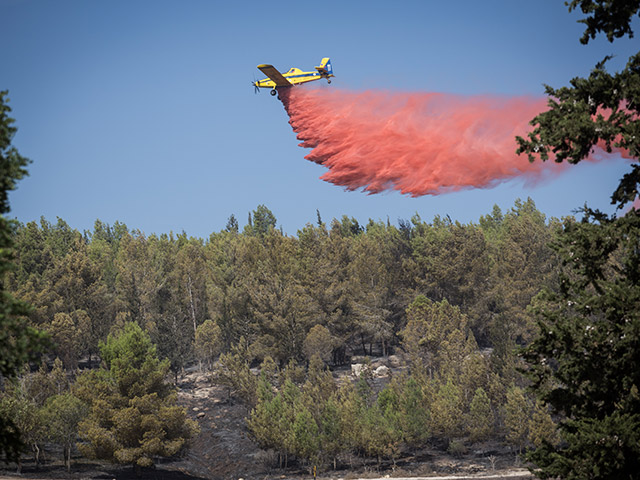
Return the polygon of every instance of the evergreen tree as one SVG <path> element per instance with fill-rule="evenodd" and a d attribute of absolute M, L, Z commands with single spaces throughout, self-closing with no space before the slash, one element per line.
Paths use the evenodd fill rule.
<path fill-rule="evenodd" d="M 315 420 L 307 408 L 302 404 L 297 410 L 292 428 L 293 443 L 295 454 L 300 458 L 307 460 L 314 464 L 318 464 L 320 445 L 319 429 Z"/>
<path fill-rule="evenodd" d="M 611 220 L 600 216 L 597 223 L 587 216 L 583 222 L 567 222 L 555 245 L 563 260 L 563 268 L 560 279 L 560 291 L 544 291 L 536 301 L 540 335 L 523 353 L 529 367 L 528 372 L 541 399 L 561 415 L 560 434 L 564 442 L 559 445 L 543 444 L 531 457 L 540 469 L 539 475 L 576 479 L 585 475 L 586 469 L 597 469 L 598 473 L 590 478 L 637 478 L 640 471 L 640 444 L 636 433 L 640 430 L 640 347 L 640 253 L 637 246 L 640 241 L 640 213 L 636 209 L 623 217 Z"/>
<path fill-rule="evenodd" d="M 212 368 L 215 359 L 220 353 L 222 348 L 221 329 L 216 323 L 209 319 L 208 319 L 196 328 L 195 343 L 195 347 L 196 353 L 200 362 L 205 362 L 208 368 Z"/>
<path fill-rule="evenodd" d="M 327 362 L 331 359 L 333 348 L 335 341 L 331 335 L 330 331 L 322 325 L 316 325 L 310 329 L 304 341 L 304 352 L 307 359 L 311 360 L 312 357 L 317 355 L 322 361 Z"/>
<path fill-rule="evenodd" d="M 431 404 L 431 427 L 433 432 L 443 437 L 449 441 L 453 438 L 459 436 L 462 432 L 463 420 L 461 389 L 450 378 L 440 384 Z"/>
<path fill-rule="evenodd" d="M 335 393 L 323 404 L 319 422 L 320 430 L 320 448 L 323 455 L 332 461 L 334 470 L 337 468 L 337 457 L 345 448 L 343 437 L 344 433 L 340 415 L 340 405 Z"/>
<path fill-rule="evenodd" d="M 247 425 L 256 440 L 262 448 L 276 450 L 282 459 L 285 453 L 285 436 L 280 427 L 284 413 L 284 408 L 280 394 L 275 395 L 273 386 L 263 372 L 258 380 L 256 395 L 257 399 L 255 407 L 251 410 L 250 415 L 247 421 Z"/>
<path fill-rule="evenodd" d="M 256 401 L 256 391 L 257 379 L 250 370 L 250 363 L 253 359 L 248 349 L 247 343 L 242 336 L 240 340 L 229 352 L 220 356 L 220 367 L 216 376 L 218 381 L 234 390 L 240 397 L 244 401 L 249 405 L 255 405 Z"/>
<path fill-rule="evenodd" d="M 249 221 L 247 226 L 245 226 L 244 233 L 262 238 L 275 229 L 277 221 L 275 216 L 269 208 L 262 204 L 257 206 L 253 213 L 253 215 L 249 212 Z"/>
<path fill-rule="evenodd" d="M 640 478 L 640 398 L 638 394 L 640 358 L 639 276 L 638 239 L 640 228 L 640 213 L 633 209 L 623 217 L 615 219 L 587 210 L 583 224 L 566 223 L 556 246 L 562 257 L 563 267 L 559 289 L 538 299 L 540 335 L 524 352 L 536 391 L 543 401 L 564 417 L 560 422 L 560 433 L 564 442 L 558 446 L 545 443 L 530 456 L 539 468 L 535 473 L 543 478 L 556 477 L 568 479 Z M 640 179 L 640 136 L 638 132 L 640 125 L 640 53 L 635 53 L 621 72 L 612 75 L 606 71 L 607 57 L 597 64 L 588 78 L 573 78 L 571 86 L 557 89 L 545 87 L 549 97 L 549 109 L 532 120 L 533 130 L 526 139 L 518 137 L 518 153 L 525 153 L 531 161 L 553 159 L 558 162 L 578 163 L 588 157 L 596 145 L 602 146 L 609 152 L 623 148 L 632 160 L 631 171 L 623 176 L 610 200 L 620 208 L 638 198 Z M 588 16 L 581 20 L 587 27 L 580 41 L 585 44 L 602 31 L 610 41 L 625 35 L 632 36 L 631 19 L 640 13 L 639 1 L 572 0 L 568 9 L 579 8 Z"/>
<path fill-rule="evenodd" d="M 518 453 L 522 453 L 523 449 L 526 445 L 529 433 L 528 429 L 531 410 L 529 402 L 521 388 L 514 386 L 508 390 L 506 398 L 504 420 L 506 431 L 506 440 L 518 449 Z"/>
<path fill-rule="evenodd" d="M 417 447 L 423 444 L 428 438 L 430 433 L 429 428 L 430 416 L 422 390 L 416 379 L 408 378 L 402 385 L 401 393 L 399 397 L 399 405 L 400 415 L 399 422 L 403 440 L 410 446 Z"/>
<path fill-rule="evenodd" d="M 548 411 L 547 407 L 542 401 L 537 400 L 534 407 L 528 427 L 529 433 L 528 440 L 536 448 L 542 447 L 546 443 L 553 445 L 557 445 L 558 443 L 557 427 Z"/>
<path fill-rule="evenodd" d="M 25 303 L 17 300 L 7 292 L 5 283 L 8 272 L 13 268 L 14 248 L 13 235 L 15 224 L 4 216 L 10 212 L 8 193 L 16 188 L 16 183 L 27 174 L 28 159 L 20 155 L 11 142 L 17 130 L 10 115 L 11 109 L 8 105 L 7 91 L 0 91 L 0 376 L 13 378 L 25 362 L 35 359 L 37 355 L 46 345 L 45 336 L 30 326 L 26 319 L 29 309 Z M 17 459 L 21 448 L 20 431 L 12 417 L 0 412 L 0 455 L 4 453 L 10 459 Z"/>
<path fill-rule="evenodd" d="M 478 349 L 469 324 L 468 317 L 462 313 L 458 307 L 452 305 L 445 299 L 439 302 L 433 302 L 422 296 L 418 296 L 407 310 L 407 326 L 399 333 L 403 340 L 403 345 L 409 355 L 412 368 L 418 376 L 425 373 L 432 378 L 437 375 L 458 377 L 465 357 Z"/>
<path fill-rule="evenodd" d="M 482 388 L 478 388 L 475 393 L 469 407 L 467 426 L 468 431 L 471 441 L 481 441 L 486 439 L 492 434 L 494 420 L 492 411 L 490 401 L 486 393 Z"/>
<path fill-rule="evenodd" d="M 170 457 L 176 455 L 186 447 L 188 441 L 197 431 L 197 424 L 186 417 L 185 409 L 176 405 L 176 393 L 164 380 L 169 368 L 168 362 L 157 359 L 155 346 L 136 323 L 127 323 L 122 333 L 117 336 L 110 335 L 106 343 L 101 344 L 101 354 L 104 364 L 103 368 L 84 373 L 78 380 L 78 394 L 90 407 L 88 417 L 79 424 L 80 436 L 87 442 L 80 445 L 81 452 L 88 457 L 102 459 L 118 463 L 135 465 L 137 472 L 142 467 L 151 467 L 157 457 Z"/>
<path fill-rule="evenodd" d="M 531 122 L 534 128 L 527 138 L 517 137 L 518 153 L 525 153 L 531 161 L 552 159 L 558 162 L 566 161 L 576 164 L 588 157 L 596 145 L 602 145 L 609 153 L 615 148 L 625 149 L 636 161 L 629 172 L 623 176 L 610 200 L 620 208 L 637 198 L 640 179 L 640 165 L 636 162 L 640 156 L 640 138 L 637 134 L 640 123 L 638 96 L 640 87 L 640 51 L 629 59 L 627 65 L 621 72 L 611 75 L 604 68 L 611 55 L 597 64 L 588 78 L 573 78 L 570 87 L 553 88 L 546 85 L 549 109 L 535 117 Z M 599 32 L 604 32 L 610 41 L 624 35 L 632 36 L 631 18 L 640 13 L 640 5 L 636 0 L 628 2 L 623 0 L 572 0 L 570 10 L 580 7 L 589 16 L 581 21 L 586 24 L 587 28 L 581 40 L 585 44 Z"/>

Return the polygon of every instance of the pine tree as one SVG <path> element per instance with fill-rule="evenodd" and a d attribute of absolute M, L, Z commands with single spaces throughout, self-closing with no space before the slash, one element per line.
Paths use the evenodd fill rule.
<path fill-rule="evenodd" d="M 606 70 L 606 62 L 613 57 L 609 55 L 596 65 L 588 78 L 575 78 L 570 81 L 571 86 L 555 89 L 546 85 L 546 92 L 549 97 L 548 110 L 535 117 L 531 122 L 534 128 L 527 138 L 516 137 L 519 147 L 517 152 L 526 154 L 530 161 L 552 159 L 557 162 L 565 161 L 576 164 L 588 157 L 596 145 L 603 146 L 609 153 L 615 148 L 624 148 L 635 161 L 630 171 L 623 176 L 610 200 L 620 208 L 632 201 L 639 195 L 640 169 L 637 160 L 640 156 L 640 137 L 637 133 L 640 122 L 638 115 L 640 107 L 637 101 L 640 78 L 640 52 L 630 57 L 624 70 L 611 76 Z M 581 40 L 585 44 L 599 32 L 604 32 L 610 41 L 627 34 L 632 37 L 631 18 L 640 14 L 640 5 L 637 1 L 581 0 L 571 0 L 569 10 L 580 7 L 583 13 L 592 15 L 580 21 L 586 24 L 587 28 Z"/>
<path fill-rule="evenodd" d="M 540 398 L 560 416 L 559 432 L 564 442 L 558 445 L 543 444 L 530 457 L 539 468 L 538 475 L 578 479 L 588 470 L 597 471 L 591 478 L 637 478 L 640 471 L 640 445 L 637 434 L 640 429 L 640 397 L 637 386 L 640 382 L 640 257 L 637 246 L 640 241 L 640 213 L 636 210 L 618 219 L 607 219 L 601 216 L 596 217 L 597 222 L 588 215 L 582 223 L 567 222 L 555 245 L 563 260 L 559 292 L 544 291 L 536 302 L 540 332 L 538 338 L 522 353 L 529 366 L 528 373 Z"/>
<path fill-rule="evenodd" d="M 517 448 L 519 454 L 521 454 L 523 449 L 526 445 L 528 437 L 529 420 L 531 412 L 531 406 L 522 389 L 514 386 L 508 390 L 506 400 L 504 407 L 504 420 L 506 431 L 506 440 Z"/>
<path fill-rule="evenodd" d="M 402 413 L 401 422 L 404 441 L 411 446 L 417 447 L 427 440 L 429 436 L 429 428 L 430 416 L 422 390 L 419 384 L 413 378 L 409 378 L 403 386 L 402 395 L 400 398 L 400 408 Z"/>
<path fill-rule="evenodd" d="M 221 353 L 222 347 L 222 333 L 220 328 L 216 323 L 209 319 L 208 319 L 196 328 L 195 341 L 195 350 L 200 362 L 204 362 L 210 370 L 212 367 L 216 357 Z"/>
<path fill-rule="evenodd" d="M 450 378 L 445 382 L 441 383 L 433 399 L 430 414 L 432 431 L 437 434 L 449 440 L 461 434 L 464 419 L 462 413 L 462 398 L 460 389 Z"/>
<path fill-rule="evenodd" d="M 558 443 L 557 427 L 549 413 L 547 406 L 542 401 L 536 400 L 529 424 L 528 431 L 529 429 L 528 441 L 536 448 L 542 447 L 546 443 L 553 445 L 557 445 Z"/>
<path fill-rule="evenodd" d="M 281 395 L 273 392 L 274 388 L 263 371 L 260 376 L 257 386 L 257 399 L 255 407 L 251 410 L 250 416 L 247 421 L 247 425 L 252 434 L 261 447 L 267 449 L 273 449 L 277 451 L 282 459 L 285 453 L 285 436 L 280 427 L 283 422 L 284 408 Z"/>
<path fill-rule="evenodd" d="M 490 401 L 485 391 L 481 388 L 477 388 L 469 407 L 467 426 L 471 441 L 481 441 L 487 439 L 491 434 L 493 429 L 494 419 L 493 413 L 491 407 Z"/>
<path fill-rule="evenodd" d="M 564 442 L 557 447 L 545 442 L 530 457 L 539 467 L 535 474 L 544 478 L 557 477 L 568 479 L 640 478 L 640 398 L 638 394 L 640 363 L 640 307 L 640 262 L 637 248 L 640 229 L 640 212 L 633 208 L 622 218 L 611 218 L 585 208 L 585 220 L 580 224 L 566 222 L 556 245 L 563 262 L 559 290 L 546 292 L 538 300 L 539 337 L 523 352 L 538 396 L 562 417 L 559 429 Z M 533 129 L 526 139 L 518 138 L 518 152 L 527 154 L 530 161 L 552 159 L 558 162 L 578 163 L 588 157 L 597 144 L 609 152 L 622 148 L 632 160 L 631 170 L 622 177 L 610 200 L 620 209 L 638 197 L 640 181 L 640 137 L 639 132 L 640 52 L 630 57 L 623 71 L 612 75 L 605 68 L 610 55 L 598 63 L 587 78 L 573 78 L 570 86 L 557 89 L 546 87 L 550 107 L 532 120 Z M 587 27 L 580 41 L 585 44 L 602 31 L 610 41 L 626 35 L 633 37 L 632 19 L 640 14 L 639 1 L 571 0 L 569 10 L 580 8 L 587 18 L 579 20 Z"/>
<path fill-rule="evenodd" d="M 38 353 L 44 349 L 47 344 L 45 335 L 31 327 L 25 320 L 30 308 L 24 303 L 17 300 L 7 292 L 5 281 L 8 273 L 13 267 L 14 251 L 13 235 L 15 224 L 4 216 L 10 211 L 8 197 L 9 191 L 15 190 L 17 181 L 27 175 L 26 167 L 30 161 L 19 154 L 17 150 L 11 143 L 17 129 L 13 124 L 14 120 L 9 116 L 11 109 L 8 105 L 7 91 L 0 91 L 0 376 L 14 378 L 25 362 L 36 359 Z M 20 438 L 20 430 L 12 418 L 0 412 L 0 454 L 4 453 L 9 459 L 17 459 L 23 445 Z"/>
<path fill-rule="evenodd" d="M 337 468 L 337 455 L 345 450 L 343 426 L 341 421 L 340 410 L 340 406 L 336 395 L 334 394 L 324 403 L 320 417 L 320 448 L 323 455 L 332 461 L 334 470 Z"/>
<path fill-rule="evenodd" d="M 176 393 L 164 380 L 169 368 L 169 361 L 161 361 L 157 358 L 155 346 L 136 323 L 127 323 L 122 333 L 117 336 L 110 335 L 105 343 L 101 345 L 101 355 L 105 366 L 99 370 L 93 370 L 82 374 L 78 380 L 78 396 L 90 406 L 89 416 L 79 424 L 79 434 L 85 441 L 80 447 L 81 452 L 89 458 L 96 458 L 135 466 L 136 470 L 153 465 L 157 457 L 168 457 L 176 455 L 186 447 L 189 439 L 197 433 L 197 424 L 186 417 L 185 409 L 178 406 Z"/>
<path fill-rule="evenodd" d="M 292 428 L 294 451 L 297 456 L 313 463 L 317 464 L 319 459 L 320 441 L 318 425 L 308 409 L 302 404 L 297 410 Z"/>

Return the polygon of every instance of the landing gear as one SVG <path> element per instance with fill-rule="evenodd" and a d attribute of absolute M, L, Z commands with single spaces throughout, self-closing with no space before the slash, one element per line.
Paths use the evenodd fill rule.
<path fill-rule="evenodd" d="M 329 79 L 327 79 L 328 84 L 331 84 L 331 80 Z"/>
<path fill-rule="evenodd" d="M 271 95 L 274 96 L 278 93 L 277 92 L 276 89 L 272 89 L 270 92 Z"/>

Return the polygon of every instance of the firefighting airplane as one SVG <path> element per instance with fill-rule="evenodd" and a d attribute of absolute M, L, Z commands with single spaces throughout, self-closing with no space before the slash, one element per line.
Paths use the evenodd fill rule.
<path fill-rule="evenodd" d="M 257 68 L 263 72 L 269 78 L 252 82 L 256 92 L 261 88 L 271 88 L 270 94 L 276 96 L 278 87 L 289 87 L 303 83 L 318 80 L 322 78 L 326 78 L 328 83 L 331 83 L 330 77 L 334 77 L 330 59 L 328 58 L 323 58 L 320 65 L 315 67 L 315 71 L 304 72 L 298 68 L 292 68 L 287 72 L 283 74 L 279 72 L 276 68 L 271 65 L 265 64 L 258 65 Z"/>

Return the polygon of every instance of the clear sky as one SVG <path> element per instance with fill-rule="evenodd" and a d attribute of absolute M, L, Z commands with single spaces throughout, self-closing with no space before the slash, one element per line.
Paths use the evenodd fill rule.
<path fill-rule="evenodd" d="M 602 37 L 584 47 L 578 42 L 583 30 L 578 12 L 568 13 L 563 0 L 519 1 L 318 1 L 312 2 L 198 1 L 70 1 L 0 0 L 0 90 L 7 90 L 18 133 L 12 143 L 32 161 L 29 175 L 11 196 L 12 215 L 25 222 L 44 217 L 53 222 L 60 217 L 79 230 L 91 229 L 96 219 L 112 224 L 117 220 L 148 234 L 184 231 L 199 238 L 224 228 L 231 213 L 244 225 L 249 212 L 262 203 L 271 209 L 286 233 L 294 234 L 308 222 L 315 222 L 317 208 L 325 221 L 347 214 L 365 223 L 369 218 L 396 221 L 417 214 L 429 221 L 436 213 L 463 222 L 475 222 L 497 204 L 506 211 L 516 199 L 531 197 L 547 216 L 563 217 L 584 204 L 614 212 L 608 199 L 628 165 L 616 157 L 596 165 L 581 164 L 545 184 L 527 185 L 515 180 L 491 189 L 412 198 L 394 192 L 375 195 L 347 191 L 318 179 L 327 169 L 305 160 L 281 103 L 265 91 L 255 96 L 250 82 L 263 76 L 255 66 L 267 62 L 282 70 L 295 66 L 309 70 L 325 56 L 331 57 L 336 77 L 328 88 L 379 89 L 391 91 L 543 96 L 545 83 L 560 88 L 576 76 L 585 76 L 606 54 L 616 54 L 608 67 L 618 71 L 637 48 L 637 38 L 609 43 Z"/>

